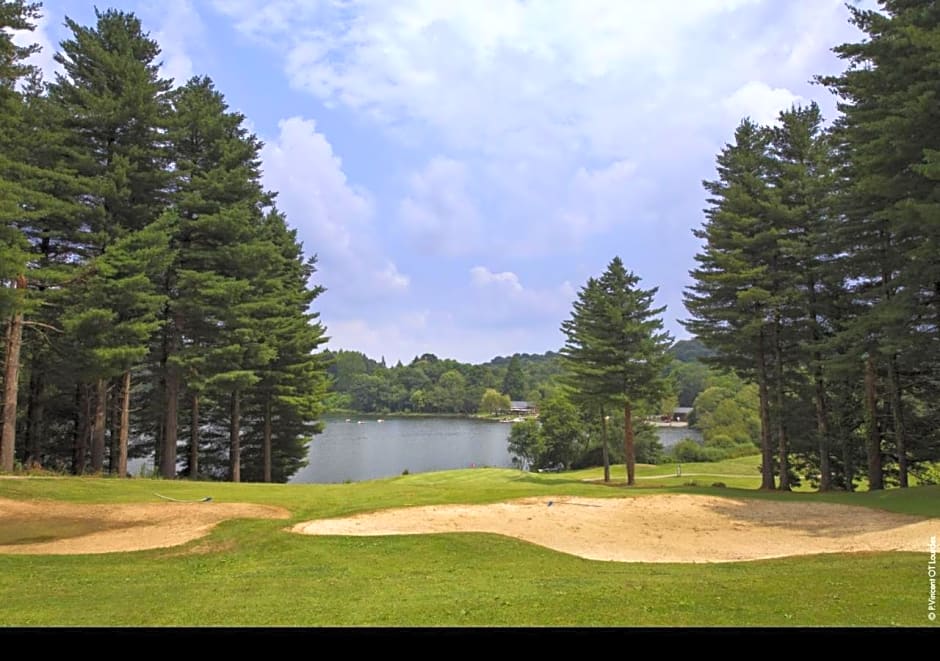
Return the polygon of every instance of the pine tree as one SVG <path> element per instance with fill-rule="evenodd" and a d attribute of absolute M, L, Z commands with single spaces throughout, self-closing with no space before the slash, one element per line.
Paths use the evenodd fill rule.
<path fill-rule="evenodd" d="M 217 328 L 248 292 L 251 269 L 236 269 L 234 242 L 249 240 L 260 224 L 260 207 L 269 200 L 260 185 L 259 141 L 244 128 L 244 115 L 230 112 L 222 94 L 215 89 L 211 79 L 195 77 L 173 93 L 173 113 L 169 135 L 177 179 L 174 203 L 180 217 L 174 239 L 176 258 L 163 279 L 168 300 L 162 342 L 156 353 L 161 356 L 158 370 L 164 374 L 165 395 L 161 398 L 164 440 L 161 456 L 163 475 L 175 474 L 179 395 L 184 383 L 190 409 L 190 437 L 187 471 L 193 478 L 199 474 L 200 428 L 200 400 L 209 384 L 225 366 L 216 354 L 225 349 Z"/>
<path fill-rule="evenodd" d="M 19 133 L 24 152 L 17 157 L 16 175 L 22 185 L 34 192 L 28 217 L 23 218 L 20 227 L 29 244 L 30 257 L 27 267 L 28 318 L 24 325 L 24 385 L 29 384 L 26 395 L 27 417 L 22 455 L 24 465 L 39 464 L 46 449 L 56 444 L 49 429 L 62 429 L 55 420 L 46 415 L 46 404 L 58 388 L 70 389 L 71 376 L 59 369 L 57 355 L 62 336 L 60 318 L 63 309 L 67 306 L 80 271 L 91 253 L 89 231 L 97 211 L 84 204 L 86 194 L 96 186 L 90 178 L 79 176 L 75 169 L 74 151 L 68 147 L 69 135 L 64 126 L 63 110 L 45 95 L 42 82 L 38 75 L 30 79 L 24 90 L 26 129 Z"/>
<path fill-rule="evenodd" d="M 880 434 L 889 429 L 901 487 L 907 486 L 914 439 L 909 426 L 919 423 L 913 409 L 935 412 L 938 351 L 940 296 L 940 268 L 936 257 L 940 243 L 937 216 L 935 157 L 940 146 L 937 71 L 940 55 L 940 7 L 927 0 L 882 0 L 880 12 L 850 7 L 853 24 L 868 35 L 863 42 L 839 45 L 834 51 L 849 64 L 843 74 L 820 79 L 842 98 L 837 132 L 846 160 L 840 236 L 843 271 L 864 310 L 843 333 L 857 360 L 866 364 L 866 398 L 869 422 L 870 480 L 872 488 L 879 488 L 882 478 Z M 878 398 L 879 382 L 883 382 L 889 416 L 879 425 Z"/>
<path fill-rule="evenodd" d="M 695 282 L 685 293 L 685 305 L 692 318 L 681 323 L 717 355 L 702 360 L 708 363 L 734 370 L 741 378 L 758 383 L 761 419 L 762 489 L 774 489 L 774 460 L 771 442 L 770 389 L 773 351 L 774 304 L 767 246 L 775 242 L 769 213 L 775 202 L 768 183 L 770 164 L 768 152 L 769 134 L 746 118 L 736 130 L 734 144 L 726 146 L 717 158 L 718 180 L 703 183 L 710 196 L 704 226 L 692 233 L 705 242 L 702 251 L 694 257 L 699 266 L 690 272 Z"/>
<path fill-rule="evenodd" d="M 315 272 L 316 257 L 305 260 L 295 231 L 287 228 L 285 217 L 275 210 L 266 214 L 263 234 L 277 251 L 264 273 L 259 275 L 265 288 L 259 299 L 257 320 L 270 360 L 258 368 L 259 382 L 250 390 L 249 405 L 254 414 L 246 449 L 246 477 L 266 482 L 284 481 L 306 464 L 307 445 L 312 435 L 321 432 L 327 382 L 325 366 L 317 350 L 326 340 L 324 328 L 317 320 L 318 314 L 309 310 L 313 302 L 323 291 L 322 287 L 308 285 Z"/>
<path fill-rule="evenodd" d="M 667 352 L 672 340 L 667 333 L 662 332 L 663 324 L 660 316 L 665 308 L 653 308 L 651 304 L 658 288 L 643 290 L 638 287 L 640 278 L 626 270 L 621 259 L 616 256 L 596 283 L 588 283 L 569 323 L 562 325 L 568 339 L 563 353 L 569 363 L 577 363 L 579 358 L 585 362 L 576 368 L 580 377 L 573 381 L 582 383 L 589 398 L 594 393 L 608 400 L 617 400 L 624 408 L 624 448 L 628 486 L 635 484 L 635 460 L 633 411 L 638 403 L 659 401 L 665 389 L 664 370 L 670 359 Z"/>
<path fill-rule="evenodd" d="M 61 43 L 62 50 L 55 57 L 65 71 L 49 88 L 50 99 L 59 109 L 70 138 L 69 145 L 76 172 L 96 181 L 84 197 L 85 203 L 97 212 L 89 226 L 92 234 L 88 259 L 94 260 L 124 236 L 150 226 L 165 209 L 171 176 L 164 134 L 167 126 L 169 81 L 158 78 L 160 48 L 142 29 L 140 22 L 134 15 L 112 10 L 96 11 L 96 27 L 85 27 L 66 17 L 73 37 Z M 86 413 L 80 411 L 76 430 L 91 427 L 92 467 L 96 472 L 102 469 L 108 365 L 101 365 L 86 372 L 86 376 L 94 386 L 92 421 L 82 420 Z M 93 356 L 97 348 L 90 337 L 86 353 Z M 82 444 L 81 433 L 77 433 L 76 446 Z"/>
<path fill-rule="evenodd" d="M 41 99 L 41 75 L 24 60 L 38 50 L 37 46 L 16 47 L 8 30 L 33 30 L 33 22 L 39 17 L 39 4 L 16 1 L 0 1 L 0 323 L 4 328 L 3 411 L 0 438 L 0 469 L 9 470 L 13 467 L 22 358 L 30 356 L 30 346 L 22 353 L 25 329 L 52 328 L 34 317 L 44 303 L 46 287 L 56 279 L 50 268 L 49 254 L 60 238 L 62 225 L 74 222 L 77 207 L 66 195 L 76 195 L 76 184 L 71 172 L 48 159 L 58 148 L 58 136 L 49 130 L 47 104 Z M 65 249 L 58 262 L 71 263 L 72 255 Z"/>
<path fill-rule="evenodd" d="M 0 322 L 4 330 L 2 413 L 0 417 L 0 471 L 12 471 L 14 463 L 20 359 L 25 300 L 27 251 L 28 245 L 22 232 L 14 223 L 22 220 L 24 198 L 30 197 L 30 191 L 9 179 L 17 156 L 23 152 L 18 144 L 23 125 L 23 102 L 15 87 L 19 80 L 30 71 L 24 61 L 37 48 L 16 46 L 8 29 L 32 29 L 32 22 L 38 15 L 38 6 L 20 1 L 4 1 L 0 4 Z"/>
<path fill-rule="evenodd" d="M 565 370 L 563 381 L 570 391 L 570 398 L 586 408 L 596 410 L 602 426 L 602 453 L 605 483 L 610 481 L 610 461 L 607 430 L 607 424 L 609 417 L 606 413 L 613 402 L 604 388 L 602 373 L 607 357 L 594 339 L 602 332 L 600 326 L 603 320 L 604 293 L 598 280 L 592 277 L 579 292 L 577 300 L 573 302 L 571 318 L 562 323 L 561 329 L 566 336 L 566 343 L 561 351 L 562 359 Z"/>
<path fill-rule="evenodd" d="M 149 341 L 159 326 L 158 313 L 163 303 L 163 296 L 156 288 L 155 282 L 170 258 L 168 229 L 171 221 L 167 216 L 138 231 L 130 232 L 108 246 L 104 253 L 89 265 L 89 275 L 83 282 L 74 308 L 63 320 L 65 328 L 75 336 L 88 338 L 83 344 L 85 370 L 96 379 L 96 413 L 93 421 L 91 462 L 93 471 L 101 472 L 105 455 L 104 436 L 104 421 L 107 380 L 120 376 L 120 406 L 116 407 L 119 417 L 115 424 L 118 436 L 116 468 L 119 475 L 126 476 L 132 370 L 143 363 L 149 349 Z"/>
<path fill-rule="evenodd" d="M 786 428 L 798 429 L 801 421 L 789 412 L 798 408 L 798 400 L 785 403 L 784 390 L 796 398 L 811 388 L 816 417 L 816 430 L 821 490 L 826 491 L 831 487 L 829 412 L 824 374 L 824 343 L 833 320 L 826 318 L 826 291 L 832 292 L 834 279 L 826 270 L 829 246 L 828 234 L 832 224 L 830 212 L 833 177 L 830 143 L 823 129 L 823 121 L 817 105 L 813 103 L 805 107 L 796 106 L 780 114 L 778 125 L 771 130 L 769 181 L 774 190 L 774 204 L 769 211 L 776 233 L 771 264 L 773 289 L 775 296 L 775 368 L 776 414 L 780 447 L 779 464 L 782 490 L 788 487 Z"/>

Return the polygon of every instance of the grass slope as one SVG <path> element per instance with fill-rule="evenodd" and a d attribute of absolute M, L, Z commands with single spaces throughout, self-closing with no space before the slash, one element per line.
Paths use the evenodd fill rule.
<path fill-rule="evenodd" d="M 712 565 L 630 564 L 588 561 L 501 536 L 476 533 L 378 537 L 309 537 L 284 533 L 285 521 L 242 521 L 223 522 L 209 537 L 178 548 L 131 553 L 79 556 L 0 556 L 0 625 L 108 625 L 244 626 L 248 625 L 517 626 L 847 625 L 852 626 L 926 625 L 926 552 L 834 555 Z M 0 479 L 0 497 L 23 499 L 49 498 L 77 502 L 150 502 L 157 492 L 180 499 L 210 496 L 219 501 L 276 504 L 290 509 L 295 521 L 393 507 L 438 503 L 481 503 L 534 495 L 581 495 L 615 497 L 671 492 L 704 493 L 733 497 L 823 500 L 940 517 L 940 487 L 853 494 L 768 494 L 736 488 L 700 488 L 670 483 L 662 467 L 641 467 L 641 488 L 627 490 L 582 482 L 601 475 L 597 469 L 564 474 L 524 474 L 513 470 L 475 469 L 413 475 L 356 484 L 332 485 L 250 485 L 80 478 Z M 704 465 L 683 464 L 683 472 L 749 476 L 754 457 Z M 49 534 L 32 528 L 30 536 Z"/>

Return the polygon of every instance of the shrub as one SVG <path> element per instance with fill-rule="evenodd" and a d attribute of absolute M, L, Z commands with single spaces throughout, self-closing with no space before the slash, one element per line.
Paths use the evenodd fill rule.
<path fill-rule="evenodd" d="M 736 444 L 730 435 L 722 433 L 712 435 L 707 441 L 706 444 L 716 448 L 725 448 L 732 447 Z"/>

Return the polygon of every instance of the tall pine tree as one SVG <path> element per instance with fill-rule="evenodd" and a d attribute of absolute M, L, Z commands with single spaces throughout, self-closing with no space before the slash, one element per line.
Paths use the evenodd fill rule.
<path fill-rule="evenodd" d="M 661 315 L 665 308 L 653 308 L 652 304 L 657 288 L 646 290 L 639 288 L 640 278 L 626 270 L 621 259 L 616 256 L 593 286 L 589 284 L 583 291 L 582 306 L 576 307 L 570 323 L 563 325 L 567 338 L 564 353 L 569 362 L 577 363 L 580 357 L 585 363 L 574 382 L 581 382 L 586 392 L 619 402 L 624 412 L 624 448 L 628 486 L 635 484 L 635 458 L 633 413 L 637 404 L 658 402 L 665 390 L 664 372 L 670 358 L 666 352 L 672 340 L 663 330 Z M 586 312 L 591 319 L 583 318 Z"/>
<path fill-rule="evenodd" d="M 704 242 L 702 251 L 694 257 L 698 265 L 691 273 L 695 283 L 685 292 L 685 305 L 692 318 L 682 324 L 716 354 L 703 360 L 735 371 L 740 377 L 758 384 L 761 427 L 762 489 L 774 489 L 774 458 L 771 440 L 770 389 L 773 360 L 773 326 L 774 316 L 773 283 L 769 270 L 768 247 L 774 241 L 770 216 L 774 201 L 768 182 L 770 163 L 768 152 L 769 134 L 747 118 L 737 127 L 734 143 L 725 147 L 717 158 L 718 180 L 703 183 L 710 196 L 704 226 L 692 232 Z"/>

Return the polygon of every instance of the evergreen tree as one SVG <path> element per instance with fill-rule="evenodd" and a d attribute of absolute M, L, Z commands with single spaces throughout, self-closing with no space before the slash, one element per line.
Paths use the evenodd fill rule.
<path fill-rule="evenodd" d="M 830 267 L 831 194 L 834 181 L 830 144 L 818 106 L 814 103 L 804 107 L 796 106 L 780 114 L 778 126 L 770 130 L 770 175 L 768 180 L 774 191 L 774 203 L 769 212 L 775 233 L 770 264 L 774 301 L 774 368 L 775 416 L 779 445 L 780 489 L 789 487 L 789 445 L 786 432 L 800 430 L 802 417 L 792 414 L 811 391 L 815 412 L 816 449 L 819 459 L 820 489 L 830 489 L 831 473 L 829 458 L 830 437 L 824 371 L 825 343 L 832 325 L 828 300 L 837 286 Z"/>
<path fill-rule="evenodd" d="M 12 471 L 14 463 L 21 347 L 27 282 L 25 274 L 28 255 L 28 245 L 24 235 L 15 223 L 24 221 L 24 201 L 32 197 L 30 190 L 12 180 L 16 160 L 23 152 L 20 140 L 24 125 L 24 103 L 15 88 L 20 79 L 31 71 L 24 61 L 37 47 L 18 47 L 13 42 L 9 29 L 33 29 L 33 22 L 38 16 L 38 5 L 4 0 L 0 5 L 0 324 L 3 328 L 3 368 L 2 415 L 0 419 L 0 471 Z"/>
<path fill-rule="evenodd" d="M 563 325 L 567 338 L 564 354 L 571 360 L 580 355 L 587 361 L 583 371 L 587 391 L 621 402 L 624 413 L 624 448 L 628 485 L 635 484 L 634 408 L 643 402 L 658 402 L 665 390 L 664 370 L 670 359 L 667 352 L 672 340 L 667 333 L 662 332 L 663 324 L 660 316 L 665 308 L 652 308 L 652 302 L 657 289 L 639 289 L 639 278 L 626 270 L 619 257 L 615 257 L 595 285 L 584 288 L 594 299 L 584 308 L 575 308 L 574 315 L 585 308 L 591 313 L 591 321 L 579 323 L 573 315 L 571 324 Z"/>
<path fill-rule="evenodd" d="M 142 364 L 149 350 L 149 342 L 159 325 L 158 313 L 163 303 L 163 295 L 156 290 L 157 275 L 164 270 L 169 259 L 169 218 L 163 218 L 140 230 L 126 234 L 114 242 L 88 266 L 88 277 L 84 278 L 75 299 L 75 305 L 63 319 L 64 328 L 74 336 L 87 338 L 80 346 L 84 354 L 75 357 L 83 364 L 83 371 L 95 379 L 95 416 L 92 422 L 91 469 L 101 473 L 105 456 L 105 414 L 108 378 L 120 377 L 120 404 L 115 408 L 120 420 L 115 421 L 117 453 L 116 470 L 120 476 L 126 475 L 128 440 L 130 421 L 131 371 Z"/>
<path fill-rule="evenodd" d="M 940 7 L 928 0 L 882 0 L 880 12 L 851 7 L 852 23 L 868 36 L 863 42 L 839 45 L 834 51 L 849 64 L 843 74 L 820 79 L 842 98 L 839 108 L 843 113 L 836 128 L 846 162 L 839 231 L 841 266 L 862 311 L 842 335 L 856 360 L 865 363 L 869 445 L 869 479 L 873 489 L 882 485 L 882 432 L 889 429 L 901 487 L 907 486 L 910 460 L 925 458 L 928 443 L 915 448 L 910 428 L 929 417 L 936 421 L 937 375 L 940 371 L 937 346 L 940 335 L 940 269 L 936 256 L 940 247 L 940 231 L 937 220 L 937 154 L 940 149 L 937 70 L 940 56 Z M 883 379 L 888 417 L 879 422 L 878 392 Z"/>
<path fill-rule="evenodd" d="M 38 72 L 24 60 L 39 49 L 36 45 L 21 47 L 14 45 L 9 30 L 32 30 L 39 13 L 39 4 L 5 0 L 0 3 L 0 325 L 4 327 L 3 413 L 0 423 L 0 469 L 11 470 L 14 460 L 21 365 L 35 347 L 27 346 L 26 354 L 21 354 L 26 329 L 55 329 L 38 318 L 49 284 L 56 282 L 49 255 L 58 251 L 57 262 L 70 265 L 75 256 L 59 245 L 63 226 L 74 222 L 77 207 L 65 194 L 75 196 L 78 189 L 72 172 L 49 159 L 57 151 L 61 134 L 50 131 L 48 105 L 41 97 L 41 80 Z M 28 456 L 31 442 L 24 447 Z"/>
<path fill-rule="evenodd" d="M 602 375 L 608 357 L 603 353 L 603 349 L 595 340 L 604 330 L 600 327 L 604 322 L 604 292 L 599 281 L 592 277 L 580 291 L 572 306 L 572 314 L 570 319 L 563 321 L 561 328 L 566 337 L 566 342 L 561 354 L 565 370 L 563 381 L 570 391 L 569 397 L 580 406 L 596 412 L 602 428 L 602 456 L 605 482 L 610 482 L 610 453 L 608 443 L 608 412 L 614 403 L 605 387 Z"/>
<path fill-rule="evenodd" d="M 318 349 L 326 341 L 325 330 L 318 320 L 318 314 L 309 310 L 313 302 L 323 291 L 322 287 L 309 285 L 309 281 L 316 271 L 316 257 L 305 260 L 295 231 L 287 229 L 285 216 L 273 210 L 265 216 L 264 235 L 277 250 L 264 275 L 265 290 L 258 300 L 257 321 L 271 360 L 257 369 L 260 379 L 250 393 L 255 412 L 248 449 L 249 468 L 245 476 L 266 482 L 284 481 L 306 464 L 307 444 L 313 435 L 322 431 L 322 416 L 327 385 L 325 366 Z M 260 462 L 256 451 L 260 447 Z"/>
<path fill-rule="evenodd" d="M 160 48 L 142 29 L 140 22 L 134 15 L 112 10 L 96 11 L 96 27 L 85 27 L 66 17 L 72 37 L 61 44 L 62 50 L 54 57 L 65 71 L 49 88 L 50 99 L 59 109 L 69 138 L 68 145 L 74 170 L 95 181 L 83 197 L 84 203 L 96 212 L 91 216 L 88 260 L 94 260 L 122 237 L 150 226 L 165 209 L 171 176 L 165 143 L 167 123 L 169 81 L 158 78 Z M 83 431 L 91 428 L 92 467 L 96 472 L 102 468 L 108 365 L 88 365 L 86 376 L 94 386 L 93 408 L 89 412 L 80 407 L 76 429 L 76 448 L 84 444 Z M 92 337 L 82 335 L 79 339 L 87 341 L 86 354 L 93 355 L 99 348 Z M 81 328 L 84 324 L 76 322 L 72 328 Z M 110 316 L 103 312 L 98 321 Z"/>
<path fill-rule="evenodd" d="M 736 130 L 734 144 L 726 146 L 717 158 L 718 180 L 703 182 L 710 196 L 703 227 L 692 232 L 704 242 L 703 250 L 694 257 L 699 266 L 690 272 L 695 282 L 685 293 L 685 305 L 692 318 L 681 323 L 717 354 L 702 361 L 735 371 L 742 379 L 758 383 L 761 425 L 762 489 L 774 489 L 774 459 L 771 441 L 770 396 L 771 371 L 773 365 L 774 313 L 775 307 L 768 249 L 775 239 L 770 217 L 774 201 L 768 182 L 770 167 L 768 151 L 769 134 L 746 118 Z"/>
<path fill-rule="evenodd" d="M 174 112 L 171 119 L 169 137 L 177 179 L 174 200 L 179 219 L 173 239 L 176 258 L 162 281 L 168 299 L 161 342 L 155 353 L 160 357 L 156 369 L 162 374 L 163 396 L 157 399 L 163 433 L 161 471 L 165 476 L 175 475 L 178 438 L 178 401 L 184 383 L 190 410 L 190 439 L 187 472 L 192 476 L 199 475 L 200 429 L 200 400 L 209 384 L 226 366 L 224 339 L 217 331 L 230 315 L 237 302 L 248 296 L 250 268 L 242 268 L 234 261 L 241 252 L 234 243 L 248 241 L 260 230 L 261 207 L 268 199 L 260 185 L 259 141 L 244 128 L 244 115 L 230 112 L 222 94 L 215 89 L 211 79 L 195 77 L 172 94 Z"/>

